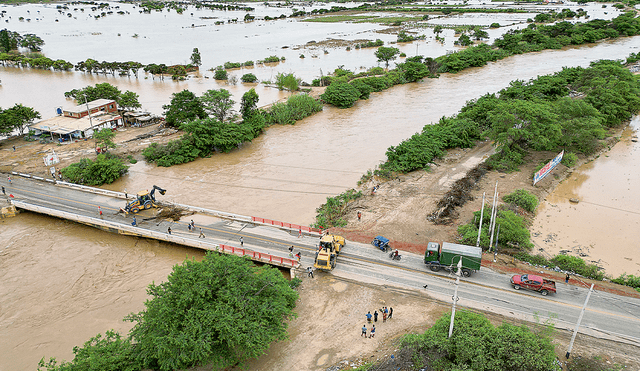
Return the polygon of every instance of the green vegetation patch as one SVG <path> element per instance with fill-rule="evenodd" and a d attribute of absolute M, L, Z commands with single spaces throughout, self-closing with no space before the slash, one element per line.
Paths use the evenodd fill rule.
<path fill-rule="evenodd" d="M 539 203 L 538 197 L 528 191 L 524 189 L 518 189 L 513 192 L 503 197 L 503 201 L 509 203 L 516 205 L 529 212 L 534 213 Z"/>
<path fill-rule="evenodd" d="M 499 246 L 506 248 L 514 248 L 524 250 L 530 250 L 533 246 L 530 240 L 530 234 L 527 228 L 528 224 L 526 219 L 510 210 L 501 207 L 497 210 L 496 227 L 496 232 L 500 226 L 498 239 L 494 238 L 494 245 L 498 240 Z M 474 214 L 474 219 L 471 223 L 463 225 L 458 228 L 458 232 L 461 236 L 461 240 L 464 244 L 475 245 L 477 240 L 481 211 L 476 211 Z M 491 235 L 489 230 L 491 217 L 491 207 L 485 207 L 482 219 L 482 231 L 480 239 L 480 246 L 484 248 L 489 248 L 490 238 Z"/>
<path fill-rule="evenodd" d="M 294 309 L 299 294 L 293 288 L 301 282 L 297 280 L 288 281 L 277 269 L 267 265 L 258 267 L 249 259 L 236 256 L 208 252 L 201 262 L 186 259 L 182 264 L 174 266 L 166 281 L 160 284 L 150 284 L 147 291 L 151 298 L 144 303 L 145 310 L 128 315 L 125 320 L 135 324 L 126 339 L 114 331 L 109 331 L 103 336 L 99 334 L 88 341 L 81 347 L 74 347 L 74 360 L 58 364 L 54 357 L 47 362 L 42 359 L 38 365 L 49 371 L 89 370 L 115 370 L 138 371 L 145 369 L 168 371 L 203 366 L 215 369 L 225 369 L 233 366 L 242 368 L 248 360 L 263 355 L 272 343 L 288 339 L 287 323 L 296 317 Z"/>
<path fill-rule="evenodd" d="M 328 23 L 349 22 L 363 21 L 365 22 L 372 21 L 378 18 L 378 16 L 368 15 L 334 15 L 330 16 L 324 16 L 312 17 L 302 20 L 305 22 L 317 22 Z"/>
<path fill-rule="evenodd" d="M 346 213 L 350 202 L 362 197 L 362 192 L 350 189 L 334 197 L 328 197 L 326 203 L 320 206 L 317 210 L 316 222 L 313 227 L 325 229 L 332 227 L 341 227 L 346 225 L 348 223 L 343 218 Z"/>
<path fill-rule="evenodd" d="M 504 323 L 495 328 L 484 315 L 463 310 L 456 312 L 452 336 L 448 337 L 451 314 L 447 312 L 439 318 L 434 325 L 423 334 L 408 334 L 402 340 L 402 347 L 415 369 L 492 371 L 515 370 L 542 371 L 557 371 L 561 369 L 557 363 L 553 346 L 547 326 L 535 332 L 524 326 L 516 326 Z"/>
<path fill-rule="evenodd" d="M 95 186 L 112 183 L 123 175 L 128 171 L 128 166 L 124 164 L 123 160 L 113 155 L 108 154 L 99 154 L 95 160 L 91 160 L 87 158 L 83 158 L 78 162 L 72 164 L 60 170 L 65 179 L 73 183 Z"/>

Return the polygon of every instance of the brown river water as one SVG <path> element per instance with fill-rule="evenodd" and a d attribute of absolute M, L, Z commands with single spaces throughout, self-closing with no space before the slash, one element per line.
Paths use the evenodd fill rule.
<path fill-rule="evenodd" d="M 344 110 L 331 107 L 292 126 L 272 127 L 261 137 L 233 152 L 169 168 L 160 168 L 140 162 L 132 166 L 128 175 L 106 188 L 134 192 L 156 184 L 168 190 L 163 199 L 247 215 L 252 215 L 302 224 L 312 224 L 316 208 L 327 198 L 354 186 L 361 175 L 384 160 L 387 149 L 445 115 L 454 115 L 468 100 L 499 90 L 515 79 L 528 79 L 560 70 L 564 66 L 587 66 L 591 60 L 623 58 L 638 49 L 640 38 L 635 37 L 578 48 L 521 55 L 457 74 L 392 88 Z M 0 371 L 33 369 L 40 358 L 54 356 L 60 359 L 72 359 L 72 346 L 80 345 L 94 335 L 112 328 L 126 333 L 131 325 L 120 321 L 126 314 L 143 309 L 147 284 L 164 280 L 173 265 L 190 256 L 201 257 L 201 252 L 156 242 L 111 234 L 83 226 L 38 215 L 22 214 L 18 218 L 0 220 Z M 574 191 L 583 202 L 577 205 L 549 199 L 555 206 L 544 205 L 541 215 L 551 208 L 591 208 L 591 218 L 560 217 L 577 223 L 565 223 L 556 233 L 546 225 L 537 228 L 544 236 L 554 232 L 558 242 L 567 235 L 565 249 L 587 241 L 573 242 L 582 233 L 582 224 L 593 225 L 617 218 L 618 222 L 601 228 L 602 241 L 617 242 L 593 246 L 590 252 L 605 246 L 608 251 L 634 259 L 619 262 L 637 263 L 631 251 L 637 238 L 637 212 L 639 202 L 633 191 L 637 189 L 638 144 L 623 139 L 611 153 L 575 172 L 584 175 L 572 189 L 556 192 L 562 200 Z M 80 73 L 54 73 L 6 68 L 1 70 L 0 106 L 7 107 L 19 98 L 24 105 L 34 106 L 44 100 L 49 107 L 60 105 L 60 92 L 102 81 L 112 81 L 122 89 L 138 91 L 146 108 L 158 112 L 171 93 L 187 88 L 197 93 L 216 87 L 212 79 L 198 78 L 180 82 L 88 76 Z M 261 105 L 280 98 L 286 94 L 260 87 Z M 345 65 L 376 65 L 345 53 Z M 268 75 L 270 67 L 255 67 L 256 74 Z M 230 86 L 236 96 L 247 88 Z M 335 67 L 341 60 L 322 62 Z M 592 230 L 591 237 L 600 237 Z"/>

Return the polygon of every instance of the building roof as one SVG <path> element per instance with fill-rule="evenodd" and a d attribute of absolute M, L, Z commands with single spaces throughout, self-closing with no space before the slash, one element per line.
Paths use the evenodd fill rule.
<path fill-rule="evenodd" d="M 107 122 L 113 121 L 121 118 L 121 116 L 107 113 L 100 114 L 95 114 L 81 118 L 74 118 L 62 116 L 58 116 L 40 121 L 34 124 L 29 126 L 30 129 L 39 130 L 47 132 L 51 132 L 57 134 L 68 134 L 77 131 L 84 131 L 93 127 L 99 126 Z"/>
<path fill-rule="evenodd" d="M 78 114 L 110 103 L 115 103 L 115 101 L 114 100 L 104 99 L 98 99 L 84 104 L 80 104 L 73 108 L 64 110 L 65 112 L 74 113 L 78 113 Z M 88 106 L 89 108 L 86 107 Z"/>

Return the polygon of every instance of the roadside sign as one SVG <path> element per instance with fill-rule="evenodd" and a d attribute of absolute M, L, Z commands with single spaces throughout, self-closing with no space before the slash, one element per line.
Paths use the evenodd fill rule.
<path fill-rule="evenodd" d="M 534 185 L 539 181 L 541 180 L 553 170 L 557 164 L 561 162 L 562 158 L 563 158 L 564 150 L 560 153 L 553 159 L 537 172 L 534 175 L 533 185 Z"/>
<path fill-rule="evenodd" d="M 51 155 L 48 155 L 43 158 L 44 160 L 45 166 L 51 166 L 51 165 L 59 163 L 59 159 L 57 154 L 53 150 Z"/>

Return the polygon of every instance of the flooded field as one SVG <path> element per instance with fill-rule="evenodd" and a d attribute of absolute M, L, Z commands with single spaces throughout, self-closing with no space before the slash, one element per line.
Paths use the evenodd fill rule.
<path fill-rule="evenodd" d="M 640 199 L 637 192 L 640 188 L 640 146 L 637 141 L 640 124 L 640 117 L 636 116 L 632 121 L 630 127 L 624 131 L 620 141 L 612 149 L 595 160 L 580 167 L 554 190 L 541 206 L 534 224 L 531 229 L 534 243 L 550 254 L 567 253 L 577 256 L 604 268 L 607 273 L 616 277 L 624 273 L 640 276 L 640 249 L 637 242 L 640 238 Z M 577 199 L 580 203 L 572 203 L 570 199 Z"/>
<path fill-rule="evenodd" d="M 640 38 L 634 37 L 581 47 L 516 56 L 483 67 L 393 88 L 358 103 L 351 109 L 329 108 L 292 126 L 271 127 L 265 134 L 234 152 L 164 169 L 140 162 L 132 166 L 128 175 L 106 188 L 134 192 L 156 184 L 168 190 L 164 199 L 237 213 L 303 224 L 313 223 L 316 208 L 328 198 L 354 186 L 361 175 L 384 160 L 387 149 L 443 116 L 453 115 L 469 100 L 502 89 L 515 79 L 525 80 L 560 70 L 564 66 L 587 66 L 592 60 L 623 58 L 640 47 Z M 198 251 L 101 232 L 88 227 L 25 213 L 16 218 L 0 221 L 0 330 L 0 363 L 0 370 L 33 369 L 40 357 L 72 358 L 71 348 L 112 327 L 125 333 L 130 325 L 120 321 L 126 314 L 142 309 L 148 283 L 163 280 L 174 265 L 188 256 L 202 256 Z M 395 40 L 395 36 L 375 32 L 384 26 L 367 23 L 339 24 L 285 20 L 221 26 L 191 27 L 191 23 L 204 24 L 201 12 L 189 10 L 184 14 L 166 13 L 111 15 L 100 19 L 59 17 L 59 22 L 36 21 L 33 14 L 53 6 L 32 5 L 21 7 L 0 7 L 9 12 L 29 9 L 32 21 L 20 23 L 15 14 L 5 26 L 15 31 L 37 33 L 46 40 L 45 54 L 51 58 L 63 58 L 74 62 L 90 57 L 101 60 L 135 60 L 145 63 L 186 63 L 193 47 L 200 47 L 206 69 L 227 61 L 260 59 L 270 55 L 286 56 L 286 62 L 251 69 L 261 80 L 269 79 L 279 71 L 293 72 L 307 81 L 341 65 L 353 69 L 377 65 L 372 50 L 317 50 L 293 49 L 297 45 L 334 38 Z M 173 93 L 187 88 L 197 94 L 223 86 L 233 92 L 236 101 L 251 85 L 219 86 L 205 70 L 199 76 L 181 82 L 88 75 L 77 72 L 50 72 L 1 67 L 0 107 L 21 103 L 35 108 L 48 118 L 56 107 L 73 105 L 62 96 L 65 91 L 104 81 L 138 93 L 144 108 L 159 114 Z M 615 244 L 597 244 L 609 253 L 619 247 L 621 256 L 629 257 L 637 238 L 637 214 L 632 214 L 638 177 L 626 169 L 639 163 L 637 144 L 623 140 L 610 154 L 575 172 L 600 183 L 572 188 L 583 202 L 571 207 L 592 208 L 591 219 L 563 218 L 577 223 L 555 232 L 557 242 L 571 231 L 560 251 L 588 241 L 573 242 L 581 232 L 575 225 L 615 219 L 618 223 L 602 229 L 603 241 L 619 237 Z M 428 40 L 400 46 L 409 54 L 442 55 L 453 45 L 453 37 L 444 46 Z M 261 106 L 281 98 L 287 94 L 258 84 Z M 555 230 L 537 226 L 545 236 Z M 554 206 L 546 205 L 540 213 L 541 217 Z M 617 199 L 602 201 L 607 194 L 614 194 Z M 65 28 L 48 27 L 67 21 Z M 223 17 L 243 17 L 243 11 Z M 601 161 L 607 161 L 603 171 L 598 173 Z M 57 12 L 41 14 L 47 20 Z M 276 15 L 285 9 L 268 9 Z M 589 251 L 595 257 L 596 246 Z"/>

